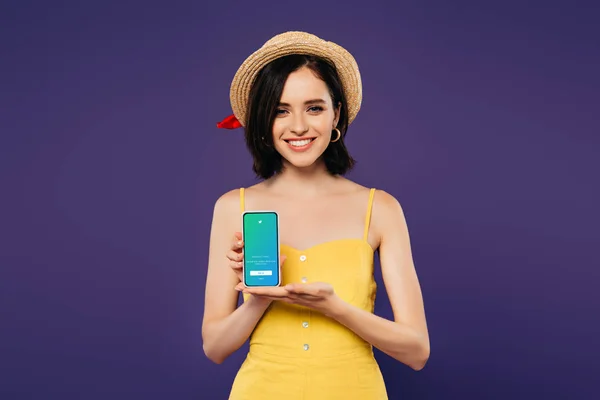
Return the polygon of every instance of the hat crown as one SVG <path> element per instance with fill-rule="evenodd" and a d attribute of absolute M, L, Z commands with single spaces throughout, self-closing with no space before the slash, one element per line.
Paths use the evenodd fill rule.
<path fill-rule="evenodd" d="M 348 110 L 348 123 L 352 123 L 360 108 L 362 100 L 362 85 L 360 73 L 354 57 L 345 49 L 333 42 L 327 41 L 313 34 L 301 31 L 288 31 L 274 36 L 266 42 L 257 50 L 246 58 L 236 73 L 230 85 L 230 101 L 235 116 L 244 127 L 247 122 L 247 111 L 250 92 L 255 79 L 263 67 L 275 59 L 292 54 L 310 54 L 323 58 L 334 65 L 339 75 L 345 93 Z"/>
<path fill-rule="evenodd" d="M 267 46 L 276 45 L 280 45 L 287 44 L 291 42 L 297 43 L 302 42 L 314 42 L 312 43 L 321 42 L 325 41 L 316 36 L 312 34 L 306 32 L 298 31 L 289 31 L 274 36 L 266 42 L 263 47 Z"/>

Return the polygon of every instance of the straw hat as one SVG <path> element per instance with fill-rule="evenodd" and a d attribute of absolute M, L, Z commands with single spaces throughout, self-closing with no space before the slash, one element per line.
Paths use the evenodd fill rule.
<path fill-rule="evenodd" d="M 354 120 L 360 108 L 362 100 L 362 85 L 360 73 L 355 59 L 347 50 L 332 42 L 326 41 L 312 34 L 298 31 L 291 31 L 274 36 L 245 60 L 236 72 L 230 87 L 230 100 L 233 112 L 240 125 L 244 126 L 246 119 L 247 105 L 251 87 L 258 73 L 265 65 L 279 57 L 292 54 L 302 54 L 319 56 L 329 61 L 335 66 L 343 87 L 347 103 L 349 123 Z"/>

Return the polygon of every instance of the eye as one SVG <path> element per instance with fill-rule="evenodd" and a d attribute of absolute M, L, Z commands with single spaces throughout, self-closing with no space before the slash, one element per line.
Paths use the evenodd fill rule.
<path fill-rule="evenodd" d="M 276 115 L 281 115 L 287 111 L 284 109 L 276 109 Z"/>
<path fill-rule="evenodd" d="M 313 106 L 309 108 L 309 111 L 314 112 L 319 112 L 323 111 L 323 107 L 319 106 Z"/>

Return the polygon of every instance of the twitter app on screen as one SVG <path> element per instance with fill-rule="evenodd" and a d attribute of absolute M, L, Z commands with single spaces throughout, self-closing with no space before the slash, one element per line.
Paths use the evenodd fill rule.
<path fill-rule="evenodd" d="M 274 286 L 278 284 L 279 278 L 278 274 L 279 270 L 278 237 L 277 216 L 275 213 L 267 212 L 265 213 L 248 213 L 244 215 L 244 278 L 247 286 Z"/>

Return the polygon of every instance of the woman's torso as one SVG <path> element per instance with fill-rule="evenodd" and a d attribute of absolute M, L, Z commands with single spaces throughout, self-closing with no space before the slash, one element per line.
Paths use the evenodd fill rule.
<path fill-rule="evenodd" d="M 343 325 L 309 308 L 274 301 L 251 334 L 249 353 L 234 383 L 231 399 L 256 398 L 269 399 L 268 392 L 272 391 L 274 398 L 291 386 L 296 388 L 297 397 L 286 398 L 312 399 L 359 398 L 366 400 L 386 398 L 383 379 L 373 355 L 372 346 Z M 302 282 L 326 282 L 332 285 L 337 296 L 348 303 L 369 312 L 373 312 L 376 289 L 373 273 L 373 257 L 377 242 L 376 234 L 369 234 L 371 211 L 375 189 L 358 190 L 354 196 L 340 197 L 338 202 L 325 200 L 319 204 L 289 204 L 282 207 L 266 201 L 247 201 L 246 190 L 240 189 L 240 211 L 255 209 L 276 209 L 280 215 L 281 253 L 287 257 L 282 269 L 282 284 Z M 257 397 L 245 397 L 244 393 L 253 394 L 259 389 L 268 391 Z"/>

